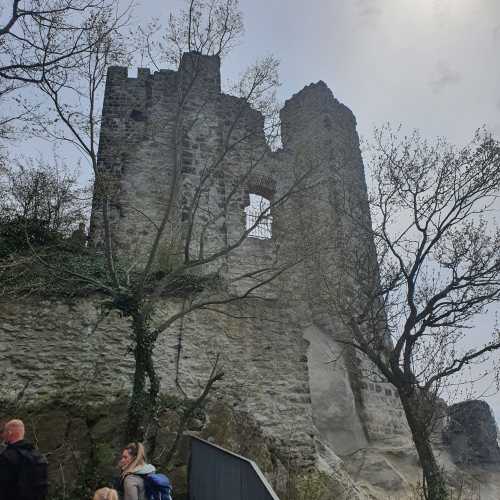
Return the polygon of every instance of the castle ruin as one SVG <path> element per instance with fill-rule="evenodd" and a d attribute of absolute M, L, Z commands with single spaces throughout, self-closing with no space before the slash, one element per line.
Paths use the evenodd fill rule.
<path fill-rule="evenodd" d="M 251 195 L 257 195 L 272 203 L 269 236 L 249 237 L 233 251 L 204 267 L 203 272 L 217 271 L 233 277 L 266 267 L 266 263 L 293 260 L 293 256 L 303 256 L 309 248 L 303 243 L 328 244 L 312 266 L 307 258 L 260 291 L 265 297 L 264 303 L 240 304 L 240 308 L 251 308 L 260 325 L 233 325 L 222 328 L 244 338 L 245 348 L 220 334 L 210 334 L 204 341 L 220 352 L 236 372 L 227 379 L 249 387 L 249 400 L 242 402 L 263 417 L 262 425 L 283 438 L 291 427 L 306 448 L 312 448 L 313 424 L 337 453 L 346 453 L 373 440 L 408 436 L 395 392 L 389 385 L 364 379 L 352 355 L 341 355 L 334 338 L 342 326 L 336 323 L 323 292 L 323 273 L 335 274 L 335 263 L 341 256 L 340 245 L 334 245 L 352 225 L 343 214 L 347 210 L 369 220 L 365 181 L 354 116 L 348 108 L 336 100 L 324 82 L 309 85 L 286 102 L 280 114 L 283 147 L 273 153 L 265 141 L 263 117 L 244 100 L 221 93 L 219 57 L 185 53 L 178 72 L 139 69 L 137 78 L 128 78 L 126 68 L 110 68 L 104 101 L 100 156 L 103 170 L 113 172 L 119 179 L 117 202 L 110 218 L 115 247 L 127 255 L 138 255 L 148 246 L 154 227 L 151 220 L 159 224 L 174 175 L 180 175 L 167 243 L 170 250 L 176 233 L 181 233 L 202 177 L 218 161 L 217 170 L 203 186 L 194 228 L 205 227 L 203 236 L 193 237 L 191 251 L 198 256 L 201 245 L 206 255 L 238 240 L 245 230 Z M 225 320 L 185 317 L 184 328 L 192 332 L 194 344 L 199 348 L 208 329 L 216 330 Z M 180 96 L 187 85 L 190 89 L 182 113 L 183 131 L 181 148 L 174 148 L 174 131 Z M 194 374 L 201 357 L 193 353 L 182 363 L 184 372 Z M 103 232 L 95 210 L 91 237 L 96 245 Z M 175 173 L 176 155 L 180 156 L 180 173 Z M 351 245 L 362 244 L 361 239 L 349 238 Z M 224 150 L 228 140 L 237 145 Z"/>
<path fill-rule="evenodd" d="M 154 354 L 164 393 L 173 394 L 181 389 L 196 395 L 216 356 L 220 356 L 226 374 L 217 395 L 234 408 L 251 416 L 263 434 L 271 437 L 278 447 L 298 468 L 316 467 L 334 476 L 341 457 L 372 447 L 409 447 L 410 438 L 397 394 L 391 385 L 366 375 L 367 361 L 335 340 L 349 333 L 332 311 L 324 278 L 337 279 L 336 266 L 345 251 L 367 244 L 353 220 L 369 221 L 367 193 L 355 119 L 351 111 L 337 100 L 324 82 L 311 84 L 287 100 L 280 113 L 282 146 L 273 152 L 266 143 L 264 118 L 242 99 L 222 93 L 219 57 L 185 53 L 178 71 L 139 69 L 137 77 L 130 78 L 125 67 L 111 67 L 108 72 L 102 115 L 99 166 L 113 193 L 110 215 L 112 245 L 129 266 L 144 259 L 165 210 L 166 199 L 173 202 L 156 267 L 169 266 L 188 252 L 197 259 L 218 254 L 220 248 L 235 247 L 195 268 L 199 276 L 221 276 L 227 294 L 243 294 L 257 283 L 259 287 L 246 300 L 191 312 L 161 335 Z M 9 345 L 2 343 L 3 376 L 14 393 L 30 378 L 27 390 L 40 397 L 86 385 L 107 396 L 129 387 L 132 367 L 123 319 L 112 315 L 100 319 L 97 299 L 90 297 L 73 304 L 30 301 L 0 306 L 1 328 L 6 336 L 14 335 L 26 354 L 21 359 Z M 91 244 L 100 249 L 105 238 L 98 189 L 95 194 L 90 233 Z M 252 205 L 253 196 L 272 207 L 241 244 L 236 244 L 260 212 Z M 378 486 L 393 481 L 392 489 L 403 488 L 401 476 L 388 465 Z M 183 296 L 159 297 L 162 312 L 182 308 Z M 270 269 L 284 269 L 261 287 L 257 280 Z M 361 491 L 349 493 L 345 498 L 363 498 Z M 182 104 L 182 121 L 179 116 L 181 95 L 188 96 Z M 192 229 L 186 246 L 186 228 Z"/>

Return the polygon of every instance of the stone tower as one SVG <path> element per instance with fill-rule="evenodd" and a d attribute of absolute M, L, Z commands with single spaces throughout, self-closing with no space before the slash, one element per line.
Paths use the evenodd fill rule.
<path fill-rule="evenodd" d="M 245 379 L 251 394 L 239 403 L 262 417 L 262 426 L 282 439 L 292 426 L 309 451 L 315 448 L 312 437 L 319 438 L 340 455 L 378 440 L 406 440 L 408 435 L 396 393 L 390 385 L 365 379 L 360 368 L 365 362 L 354 352 L 347 353 L 334 340 L 343 327 L 332 314 L 324 288 L 325 276 L 336 279 L 336 265 L 346 249 L 347 234 L 350 245 L 362 245 L 349 212 L 369 223 L 367 196 L 355 119 L 351 111 L 336 100 L 324 82 L 309 85 L 287 101 L 280 113 L 282 148 L 271 152 L 264 137 L 264 118 L 241 99 L 221 93 L 219 58 L 189 53 L 184 55 L 178 71 L 151 72 L 139 68 L 137 78 L 128 78 L 126 68 L 110 67 L 104 100 L 100 149 L 100 168 L 114 180 L 111 225 L 114 245 L 123 256 L 140 256 L 151 242 L 154 225 L 159 226 L 167 199 L 173 202 L 165 244 L 172 253 L 178 234 L 185 234 L 186 221 L 194 221 L 190 253 L 207 255 L 238 240 L 245 230 L 245 210 L 253 193 L 272 201 L 284 199 L 272 208 L 272 238 L 250 238 L 199 272 L 218 272 L 229 278 L 266 267 L 266 263 L 285 262 L 327 242 L 328 251 L 318 252 L 313 259 L 304 259 L 265 288 L 266 303 L 240 305 L 251 310 L 259 325 L 227 324 L 228 330 L 245 331 L 245 346 L 214 333 L 210 339 L 200 340 L 220 319 L 191 315 L 184 320 L 193 334 L 191 353 L 180 369 L 192 377 L 206 343 L 220 346 L 228 365 L 236 364 L 234 388 Z M 103 232 L 98 210 L 93 210 L 92 235 L 93 244 L 99 245 Z M 194 215 L 190 209 L 196 196 L 198 209 Z M 245 280 L 234 286 L 244 289 Z M 279 322 L 265 323 L 270 316 Z"/>

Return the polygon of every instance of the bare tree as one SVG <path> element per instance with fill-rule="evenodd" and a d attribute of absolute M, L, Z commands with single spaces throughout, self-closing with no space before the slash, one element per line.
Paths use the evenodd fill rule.
<path fill-rule="evenodd" d="M 153 228 L 151 241 L 145 238 L 141 246 L 147 248 L 143 266 L 133 263 L 135 272 L 125 278 L 126 286 L 116 271 L 114 275 L 115 289 L 114 306 L 132 318 L 135 364 L 134 383 L 130 406 L 127 434 L 131 436 L 141 436 L 146 418 L 155 414 L 160 384 L 154 365 L 152 353 L 158 338 L 177 321 L 196 310 L 213 310 L 241 300 L 258 298 L 260 289 L 277 278 L 298 261 L 274 262 L 230 277 L 203 271 L 206 267 L 214 269 L 231 256 L 247 239 L 252 231 L 264 221 L 296 191 L 304 188 L 307 177 L 306 172 L 285 192 L 273 199 L 268 208 L 259 213 L 251 225 L 214 245 L 211 239 L 213 227 L 223 223 L 253 174 L 259 169 L 269 152 L 267 142 L 256 147 L 252 143 L 262 132 L 262 123 L 257 121 L 242 135 L 240 126 L 248 117 L 252 100 L 258 98 L 267 103 L 269 90 L 273 89 L 277 80 L 275 59 L 267 59 L 258 64 L 253 72 L 244 76 L 251 84 L 241 87 L 239 103 L 225 130 L 221 149 L 206 152 L 207 159 L 196 184 L 183 204 L 184 223 L 176 221 L 183 164 L 180 154 L 175 154 L 175 162 L 167 196 L 159 220 L 146 222 Z M 206 103 L 198 103 L 196 111 L 192 109 L 192 95 L 203 70 L 201 64 L 204 54 L 197 53 L 188 81 L 178 99 L 174 130 L 174 151 L 180 152 L 185 136 L 197 126 L 197 119 L 190 119 L 202 111 Z M 206 193 L 220 174 L 233 176 L 223 202 L 215 211 L 206 206 Z M 158 298 L 166 295 L 184 295 L 182 307 L 159 322 L 153 322 L 152 317 L 160 305 Z M 252 148 L 253 159 L 244 170 L 234 175 L 225 166 L 229 159 L 245 149 Z M 115 269 L 120 257 L 113 249 L 112 227 L 109 223 L 104 238 L 109 269 Z M 158 273 L 158 261 L 166 240 L 168 241 L 168 266 Z M 103 204 L 108 203 L 107 215 L 103 215 L 104 225 L 112 207 L 112 192 L 107 191 L 101 200 Z M 179 339 L 178 357 L 182 349 L 182 339 Z M 269 137 L 274 128 L 270 124 Z"/>
<path fill-rule="evenodd" d="M 79 186 L 77 173 L 69 170 L 56 155 L 51 163 L 47 163 L 42 160 L 36 162 L 28 159 L 24 162 L 17 161 L 13 166 L 6 165 L 0 168 L 0 232 L 2 239 L 0 253 L 2 257 L 24 250 L 30 245 L 37 247 L 60 242 L 71 235 L 86 218 L 85 210 L 88 205 L 88 194 L 84 188 Z"/>
<path fill-rule="evenodd" d="M 118 14 L 116 1 L 110 0 L 13 0 L 2 8 L 2 24 L 0 28 L 0 77 L 3 82 L 24 83 L 40 83 L 48 73 L 60 67 L 74 67 L 78 65 L 78 56 L 89 50 L 97 40 L 85 34 L 95 32 L 95 27 L 102 24 L 102 18 L 108 18 L 109 27 L 114 25 L 110 20 L 118 20 L 123 14 Z"/>
<path fill-rule="evenodd" d="M 477 338 L 474 347 L 465 352 L 459 347 L 463 337 L 467 338 L 474 320 L 500 298 L 500 231 L 486 220 L 498 197 L 500 185 L 500 145 L 487 132 L 479 131 L 468 146 L 456 149 L 440 139 L 432 145 L 415 133 L 401 139 L 387 127 L 376 132 L 369 161 L 372 186 L 370 205 L 374 226 L 352 213 L 344 213 L 346 221 L 363 232 L 362 245 L 347 244 L 339 270 L 338 283 L 326 282 L 333 310 L 343 321 L 352 337 L 338 339 L 364 353 L 398 392 L 423 469 L 426 498 L 436 500 L 448 499 L 445 481 L 434 455 L 430 441 L 438 394 L 446 380 L 471 364 L 484 361 L 487 356 L 500 348 L 500 331 L 493 332 L 490 340 L 482 343 Z"/>
<path fill-rule="evenodd" d="M 60 67 L 50 74 L 43 74 L 39 87 L 49 98 L 56 120 L 43 119 L 38 121 L 41 132 L 47 136 L 72 143 L 87 157 L 95 175 L 94 217 L 100 220 L 101 236 L 94 235 L 94 242 L 102 242 L 105 272 L 88 274 L 79 269 L 53 265 L 40 254 L 39 259 L 54 277 L 105 293 L 107 307 L 120 311 L 129 321 L 135 366 L 126 433 L 128 439 L 149 439 L 145 432 L 153 432 L 161 383 L 155 368 L 153 355 L 157 339 L 178 320 L 196 310 L 219 311 L 228 304 L 247 299 L 258 300 L 262 289 L 298 263 L 300 258 L 278 258 L 276 241 L 273 260 L 253 268 L 225 274 L 218 271 L 257 227 L 299 190 L 307 189 L 310 168 L 304 166 L 286 188 L 274 194 L 266 207 L 255 214 L 251 224 L 221 238 L 212 238 L 214 227 L 223 227 L 230 211 L 240 208 L 242 194 L 271 152 L 268 141 L 276 136 L 274 93 L 278 80 L 276 59 L 269 57 L 254 64 L 234 87 L 237 97 L 231 98 L 232 112 L 225 122 L 222 139 L 217 147 L 206 146 L 205 159 L 196 182 L 184 200 L 180 199 L 183 165 L 181 155 L 183 140 L 201 124 L 201 117 L 209 103 L 195 100 L 196 91 L 203 81 L 206 57 L 218 57 L 230 48 L 242 31 L 241 17 L 236 0 L 216 0 L 206 3 L 192 0 L 179 19 L 170 17 L 169 32 L 177 50 L 196 49 L 187 56 L 189 67 L 178 93 L 173 124 L 173 140 L 168 143 L 174 159 L 168 190 L 160 201 L 157 214 L 148 214 L 133 205 L 126 209 L 138 213 L 149 232 L 140 242 L 141 252 L 125 255 L 115 243 L 115 228 L 112 215 L 117 209 L 118 178 L 98 150 L 100 122 L 99 107 L 106 71 L 110 63 L 125 63 L 128 55 L 119 34 L 103 26 L 104 36 L 98 36 L 98 43 L 88 41 L 86 50 L 81 52 L 79 67 Z M 207 205 L 207 193 L 221 175 L 227 175 L 226 192 L 217 207 Z M 182 297 L 182 306 L 158 320 L 164 296 Z M 126 136 L 113 145 L 112 157 L 119 160 L 128 141 Z M 218 369 L 210 377 L 206 385 L 208 392 L 220 377 Z M 152 131 L 154 141 L 161 145 L 161 125 Z M 240 153 L 250 159 L 235 170 L 234 165 Z M 168 265 L 161 265 L 166 250 Z M 179 339 L 178 357 L 183 348 Z"/>
<path fill-rule="evenodd" d="M 178 14 L 170 13 L 166 26 L 157 18 L 152 20 L 146 27 L 139 27 L 136 34 L 141 61 L 151 64 L 158 70 L 162 65 L 178 67 L 184 53 L 192 51 L 207 55 L 216 55 L 222 58 L 236 46 L 244 31 L 243 20 L 238 0 L 185 0 L 186 8 L 181 10 Z"/>
<path fill-rule="evenodd" d="M 125 22 L 129 10 L 119 11 L 117 0 L 13 0 L 0 6 L 0 99 L 2 103 L 3 112 L 0 118 L 0 136 L 8 136 L 13 130 L 13 125 L 18 121 L 23 119 L 27 120 L 29 115 L 37 106 L 18 92 L 23 86 L 40 84 L 52 73 L 61 69 L 77 68 L 81 66 L 81 58 L 95 44 L 100 42 L 100 37 L 105 37 L 109 34 L 103 28 L 103 19 L 106 19 L 107 29 L 114 30 L 118 24 Z"/>

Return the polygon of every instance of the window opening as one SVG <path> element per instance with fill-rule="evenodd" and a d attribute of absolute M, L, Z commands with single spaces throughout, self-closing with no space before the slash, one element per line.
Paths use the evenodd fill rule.
<path fill-rule="evenodd" d="M 250 204 L 245 208 L 246 218 L 246 229 L 254 228 L 248 234 L 249 237 L 261 239 L 271 239 L 272 235 L 272 216 L 270 212 L 270 201 L 264 197 L 254 193 L 249 193 Z"/>

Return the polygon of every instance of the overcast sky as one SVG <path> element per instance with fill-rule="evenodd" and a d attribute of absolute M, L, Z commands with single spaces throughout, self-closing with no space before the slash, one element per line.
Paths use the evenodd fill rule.
<path fill-rule="evenodd" d="M 271 52 L 281 59 L 282 97 L 287 97 L 312 81 L 323 80 L 330 86 L 336 97 L 350 107 L 356 115 L 361 135 L 369 134 L 373 126 L 388 121 L 418 128 L 427 136 L 443 135 L 455 142 L 466 141 L 476 128 L 485 124 L 500 137 L 500 2 L 495 0 L 300 0 L 242 0 L 242 7 L 245 15 L 246 35 L 241 47 L 228 62 L 228 68 L 264 53 Z"/>

